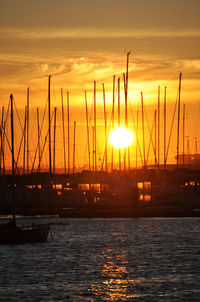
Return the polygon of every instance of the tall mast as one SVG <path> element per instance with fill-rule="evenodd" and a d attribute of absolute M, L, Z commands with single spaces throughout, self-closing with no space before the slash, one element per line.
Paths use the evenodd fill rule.
<path fill-rule="evenodd" d="M 94 148 L 95 148 L 94 145 L 95 144 L 94 141 L 95 140 L 94 137 L 94 126 L 92 126 L 92 151 L 93 149 L 92 156 L 92 169 L 94 173 L 95 169 L 95 163 Z"/>
<path fill-rule="evenodd" d="M 69 103 L 69 92 L 67 92 L 67 115 L 68 119 L 67 117 L 68 131 L 68 174 L 70 174 L 70 118 Z"/>
<path fill-rule="evenodd" d="M 97 147 L 96 149 L 97 145 L 96 136 L 96 81 L 94 81 L 94 151 L 93 149 L 94 157 L 94 172 L 98 171 L 97 170 L 97 153 L 96 155 L 97 151 L 96 153 L 97 149 L 96 151 Z"/>
<path fill-rule="evenodd" d="M 160 167 L 160 85 L 158 88 L 158 170 Z"/>
<path fill-rule="evenodd" d="M 40 160 L 41 162 L 40 155 L 40 131 L 39 116 L 39 109 L 37 106 L 37 121 L 38 135 L 38 162 L 39 160 L 38 169 L 39 173 L 40 171 Z"/>
<path fill-rule="evenodd" d="M 144 125 L 144 109 L 143 98 L 143 94 L 141 91 L 141 101 L 142 117 L 142 122 L 143 138 L 143 154 L 144 162 L 143 160 L 144 164 L 144 168 L 146 167 L 146 163 L 145 152 L 145 140 Z"/>
<path fill-rule="evenodd" d="M 166 169 L 166 88 L 165 86 L 164 95 L 164 169 Z"/>
<path fill-rule="evenodd" d="M 90 156 L 90 147 L 89 132 L 89 126 L 88 117 L 88 113 L 87 98 L 87 94 L 85 90 L 85 101 L 86 113 L 86 117 L 87 133 L 87 137 L 88 153 L 89 167 L 89 171 L 91 171 L 91 167 Z"/>
<path fill-rule="evenodd" d="M 104 110 L 104 114 L 105 130 L 105 171 L 108 172 L 108 167 L 107 152 L 107 123 L 106 108 L 105 93 L 105 88 L 103 83 L 103 94 Z"/>
<path fill-rule="evenodd" d="M 52 169 L 51 154 L 51 101 L 50 96 L 51 98 L 50 91 L 50 82 L 51 76 L 49 76 L 48 79 L 48 114 L 49 130 L 49 171 L 50 175 L 52 173 Z"/>
<path fill-rule="evenodd" d="M 29 99 L 30 93 L 30 89 L 28 86 L 27 91 L 27 118 L 26 116 L 27 123 L 26 121 L 27 125 L 27 137 L 26 141 L 27 147 L 27 174 L 29 174 Z"/>
<path fill-rule="evenodd" d="M 57 109 L 55 106 L 54 111 L 54 138 L 53 153 L 53 172 L 55 175 L 55 161 L 56 155 L 55 157 L 56 149 L 55 147 L 56 143 L 56 113 Z"/>
<path fill-rule="evenodd" d="M 124 79 L 124 83 L 125 99 L 125 127 L 127 130 L 128 126 L 128 112 L 127 108 L 128 94 L 128 72 L 129 60 L 130 52 L 127 53 L 126 70 L 126 74 L 127 75 L 123 74 Z M 124 148 L 124 171 L 126 171 L 126 148 Z M 130 152 L 128 147 L 128 153 L 129 169 L 130 167 Z"/>
<path fill-rule="evenodd" d="M 120 78 L 118 78 L 118 128 L 120 128 Z M 119 147 L 119 171 L 121 171 L 121 151 Z"/>
<path fill-rule="evenodd" d="M 178 101 L 178 119 L 177 134 L 177 168 L 179 168 L 179 139 L 180 123 L 180 108 L 181 92 L 181 81 L 182 73 L 180 73 L 179 80 L 179 86 Z"/>
<path fill-rule="evenodd" d="M 185 103 L 183 106 L 183 169 L 184 167 L 185 153 Z"/>
<path fill-rule="evenodd" d="M 195 153 L 197 156 L 197 137 L 195 137 Z"/>
<path fill-rule="evenodd" d="M 64 160 L 64 172 L 66 175 L 66 155 L 65 140 L 65 126 L 64 111 L 63 96 L 63 89 L 61 89 L 61 94 L 62 110 L 62 120 L 63 136 L 63 144 Z"/>
<path fill-rule="evenodd" d="M 112 112 L 112 131 L 114 128 L 114 113 L 115 97 L 115 74 L 113 77 L 113 97 Z M 112 150 L 111 165 L 111 172 L 113 172 L 113 166 L 114 158 L 113 160 L 114 154 L 114 149 L 112 145 Z"/>
<path fill-rule="evenodd" d="M 13 96 L 14 95 L 10 94 L 11 110 L 11 143 L 12 159 L 12 175 L 16 174 L 15 173 L 15 167 L 14 152 L 14 131 L 13 116 Z"/>
<path fill-rule="evenodd" d="M 76 127 L 76 121 L 74 121 L 74 135 L 73 150 L 73 175 L 75 172 L 75 145 L 76 139 L 75 141 Z"/>
<path fill-rule="evenodd" d="M 4 105 L 2 108 L 2 113 L 1 128 L 1 143 L 0 158 L 0 175 L 2 171 L 1 172 L 2 168 L 2 164 L 3 152 L 4 151 L 3 148 L 4 150 L 3 145 L 3 125 L 4 111 Z"/>
<path fill-rule="evenodd" d="M 127 109 L 128 95 L 128 76 L 129 60 L 130 52 L 128 52 L 127 55 L 126 73 L 125 88 L 125 124 L 127 130 L 128 127 L 128 113 Z M 130 172 L 130 148 L 128 145 L 128 166 Z"/>
<path fill-rule="evenodd" d="M 25 111 L 24 126 L 24 136 L 23 134 L 24 138 L 24 146 L 23 161 L 23 175 L 25 175 L 25 168 L 26 162 L 25 158 L 26 152 L 26 130 L 27 124 L 26 126 L 27 122 L 27 106 L 25 106 Z"/>
<path fill-rule="evenodd" d="M 130 52 L 128 52 L 127 55 L 126 71 L 125 84 L 125 127 L 128 128 L 128 114 L 127 107 L 128 91 L 128 74 L 129 60 Z"/>
<path fill-rule="evenodd" d="M 155 152 L 155 158 L 154 156 L 155 160 L 155 170 L 157 167 L 157 111 L 156 109 L 154 113 L 155 127 L 155 149 L 154 154 Z"/>
<path fill-rule="evenodd" d="M 187 138 L 187 149 L 188 159 L 189 157 L 189 151 L 190 153 L 189 146 L 189 136 L 185 137 Z"/>
<path fill-rule="evenodd" d="M 138 130 L 139 116 L 139 110 L 137 110 L 137 119 L 136 134 L 136 170 L 138 168 L 138 164 L 137 160 L 138 154 Z"/>
<path fill-rule="evenodd" d="M 2 108 L 2 131 L 3 129 L 2 138 L 2 151 L 1 149 L 2 153 L 3 169 L 3 175 L 5 175 L 5 161 L 4 154 L 5 138 L 5 132 L 4 134 L 5 130 L 4 115 L 4 105 Z"/>
<path fill-rule="evenodd" d="M 127 121 L 128 123 L 127 118 L 127 106 L 126 91 L 125 93 L 125 128 L 127 128 Z M 125 146 L 124 151 L 124 172 L 126 172 L 126 153 L 127 149 Z M 124 89 L 125 92 L 126 90 L 126 80 L 125 73 L 123 73 Z"/>

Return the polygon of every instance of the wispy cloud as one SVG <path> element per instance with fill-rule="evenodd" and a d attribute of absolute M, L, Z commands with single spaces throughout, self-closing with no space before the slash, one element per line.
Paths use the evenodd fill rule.
<path fill-rule="evenodd" d="M 55 39 L 78 38 L 133 38 L 131 37 L 138 38 L 175 37 L 200 37 L 200 29 L 189 30 L 185 29 L 181 30 L 162 28 L 164 29 L 156 29 L 134 30 L 130 30 L 129 28 L 121 30 L 120 28 L 114 28 L 116 29 L 108 28 L 103 30 L 99 28 L 95 28 L 91 29 L 87 28 L 34 28 L 18 28 L 0 27 L 0 36 L 2 37 L 20 39 L 28 39 L 32 40 L 45 39 Z"/>

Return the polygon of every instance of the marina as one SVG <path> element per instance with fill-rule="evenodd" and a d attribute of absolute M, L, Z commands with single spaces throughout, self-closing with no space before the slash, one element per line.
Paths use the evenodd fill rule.
<path fill-rule="evenodd" d="M 25 110 L 24 127 L 20 126 L 22 133 L 18 152 L 16 148 L 16 128 L 14 122 L 14 97 L 11 93 L 6 118 L 2 107 L 0 162 L 0 214 L 9 215 L 14 210 L 17 215 L 59 215 L 63 217 L 151 217 L 200 216 L 200 172 L 198 168 L 199 156 L 196 143 L 196 154 L 192 155 L 185 152 L 185 103 L 183 107 L 182 132 L 182 154 L 180 150 L 180 125 L 181 87 L 182 73 L 179 77 L 178 94 L 174 109 L 168 143 L 166 133 L 166 88 L 164 98 L 164 165 L 161 164 L 160 129 L 160 85 L 158 89 L 158 102 L 153 119 L 152 128 L 148 134 L 149 147 L 145 146 L 147 137 L 145 125 L 148 121 L 144 105 L 143 95 L 141 91 L 142 137 L 138 135 L 138 123 L 135 131 L 136 139 L 136 166 L 131 167 L 130 144 L 133 138 L 125 135 L 132 135 L 128 122 L 129 117 L 128 112 L 128 96 L 129 62 L 130 52 L 127 52 L 126 71 L 123 75 L 124 79 L 124 121 L 121 115 L 120 106 L 120 77 L 115 88 L 115 75 L 113 79 L 112 108 L 110 123 L 107 119 L 105 96 L 105 88 L 103 84 L 104 131 L 104 153 L 101 159 L 101 169 L 97 163 L 98 154 L 97 149 L 97 116 L 96 93 L 96 80 L 94 83 L 92 147 L 91 146 L 91 126 L 89 122 L 87 96 L 85 91 L 85 102 L 87 133 L 85 144 L 88 150 L 88 169 L 76 170 L 76 120 L 73 124 L 73 146 L 72 167 L 70 160 L 70 118 L 69 95 L 67 91 L 67 122 L 65 118 L 63 99 L 63 92 L 61 88 L 62 114 L 62 131 L 63 143 L 62 148 L 64 161 L 62 173 L 56 173 L 56 114 L 57 110 L 55 106 L 53 114 L 51 108 L 51 76 L 48 77 L 48 89 L 47 116 L 48 124 L 47 131 L 42 148 L 42 128 L 45 118 L 44 114 L 42 124 L 39 123 L 39 111 L 37 107 L 37 138 L 34 158 L 30 157 L 29 143 L 31 134 L 29 128 L 30 88 L 27 89 L 27 103 Z M 176 143 L 176 164 L 167 164 L 167 159 L 174 122 L 175 114 L 177 114 Z M 5 163 L 5 156 L 8 147 L 11 164 L 11 172 L 6 172 Z M 155 162 L 153 166 L 147 163 L 151 148 Z M 115 100 L 118 96 L 117 113 L 118 129 L 115 125 Z M 48 160 L 47 171 L 42 170 L 42 159 Z M 20 153 L 23 153 L 23 168 L 19 166 Z M 108 150 L 108 140 L 111 136 L 112 147 Z M 141 158 L 141 165 L 137 161 L 137 152 Z M 123 122 L 126 128 L 119 128 Z M 66 144 L 66 132 L 67 134 L 67 147 Z"/>
<path fill-rule="evenodd" d="M 199 302 L 200 258 L 200 50 L 200 1 L 120 0 L 83 1 L 45 0 L 40 1 L 26 0 L 0 0 L 0 260 L 0 302 L 51 302 L 56 301 L 79 302 L 174 302 Z"/>

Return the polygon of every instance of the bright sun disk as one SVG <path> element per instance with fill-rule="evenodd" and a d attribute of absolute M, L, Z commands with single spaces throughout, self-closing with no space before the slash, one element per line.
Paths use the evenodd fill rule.
<path fill-rule="evenodd" d="M 115 128 L 115 129 L 111 131 L 109 137 L 109 141 L 113 147 L 122 149 L 129 146 L 133 141 L 134 138 L 133 133 L 133 132 L 124 128 Z"/>

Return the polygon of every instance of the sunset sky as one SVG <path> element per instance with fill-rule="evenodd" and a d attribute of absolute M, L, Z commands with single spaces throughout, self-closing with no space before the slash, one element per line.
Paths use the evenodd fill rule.
<path fill-rule="evenodd" d="M 153 111 L 156 107 L 158 86 L 162 87 L 161 92 L 163 99 L 164 87 L 167 86 L 168 102 L 174 105 L 177 95 L 179 72 L 183 73 L 182 90 L 182 103 L 186 104 L 186 114 L 188 129 L 187 135 L 191 137 L 191 141 L 199 134 L 195 132 L 198 119 L 200 95 L 200 0 L 185 1 L 177 0 L 164 1 L 160 0 L 127 0 L 121 1 L 103 0 L 99 1 L 81 0 L 68 1 L 64 0 L 17 0 L 0 0 L 0 106 L 7 106 L 9 94 L 13 93 L 18 108 L 23 108 L 26 104 L 26 89 L 30 86 L 31 96 L 30 104 L 32 108 L 45 106 L 47 95 L 47 76 L 52 74 L 52 106 L 60 106 L 60 88 L 70 92 L 71 111 L 72 115 L 71 120 L 77 120 L 77 125 L 82 123 L 85 117 L 84 106 L 84 90 L 88 90 L 88 100 L 92 102 L 93 81 L 97 80 L 97 89 L 99 93 L 97 102 L 102 105 L 102 83 L 105 83 L 107 94 L 107 102 L 111 104 L 112 78 L 114 74 L 121 79 L 126 66 L 126 52 L 131 50 L 129 80 L 129 100 L 134 110 L 138 109 L 140 102 L 140 92 L 143 91 L 146 105 L 151 105 Z M 174 108 L 169 104 L 169 110 Z M 194 130 L 191 124 L 195 125 Z"/>

